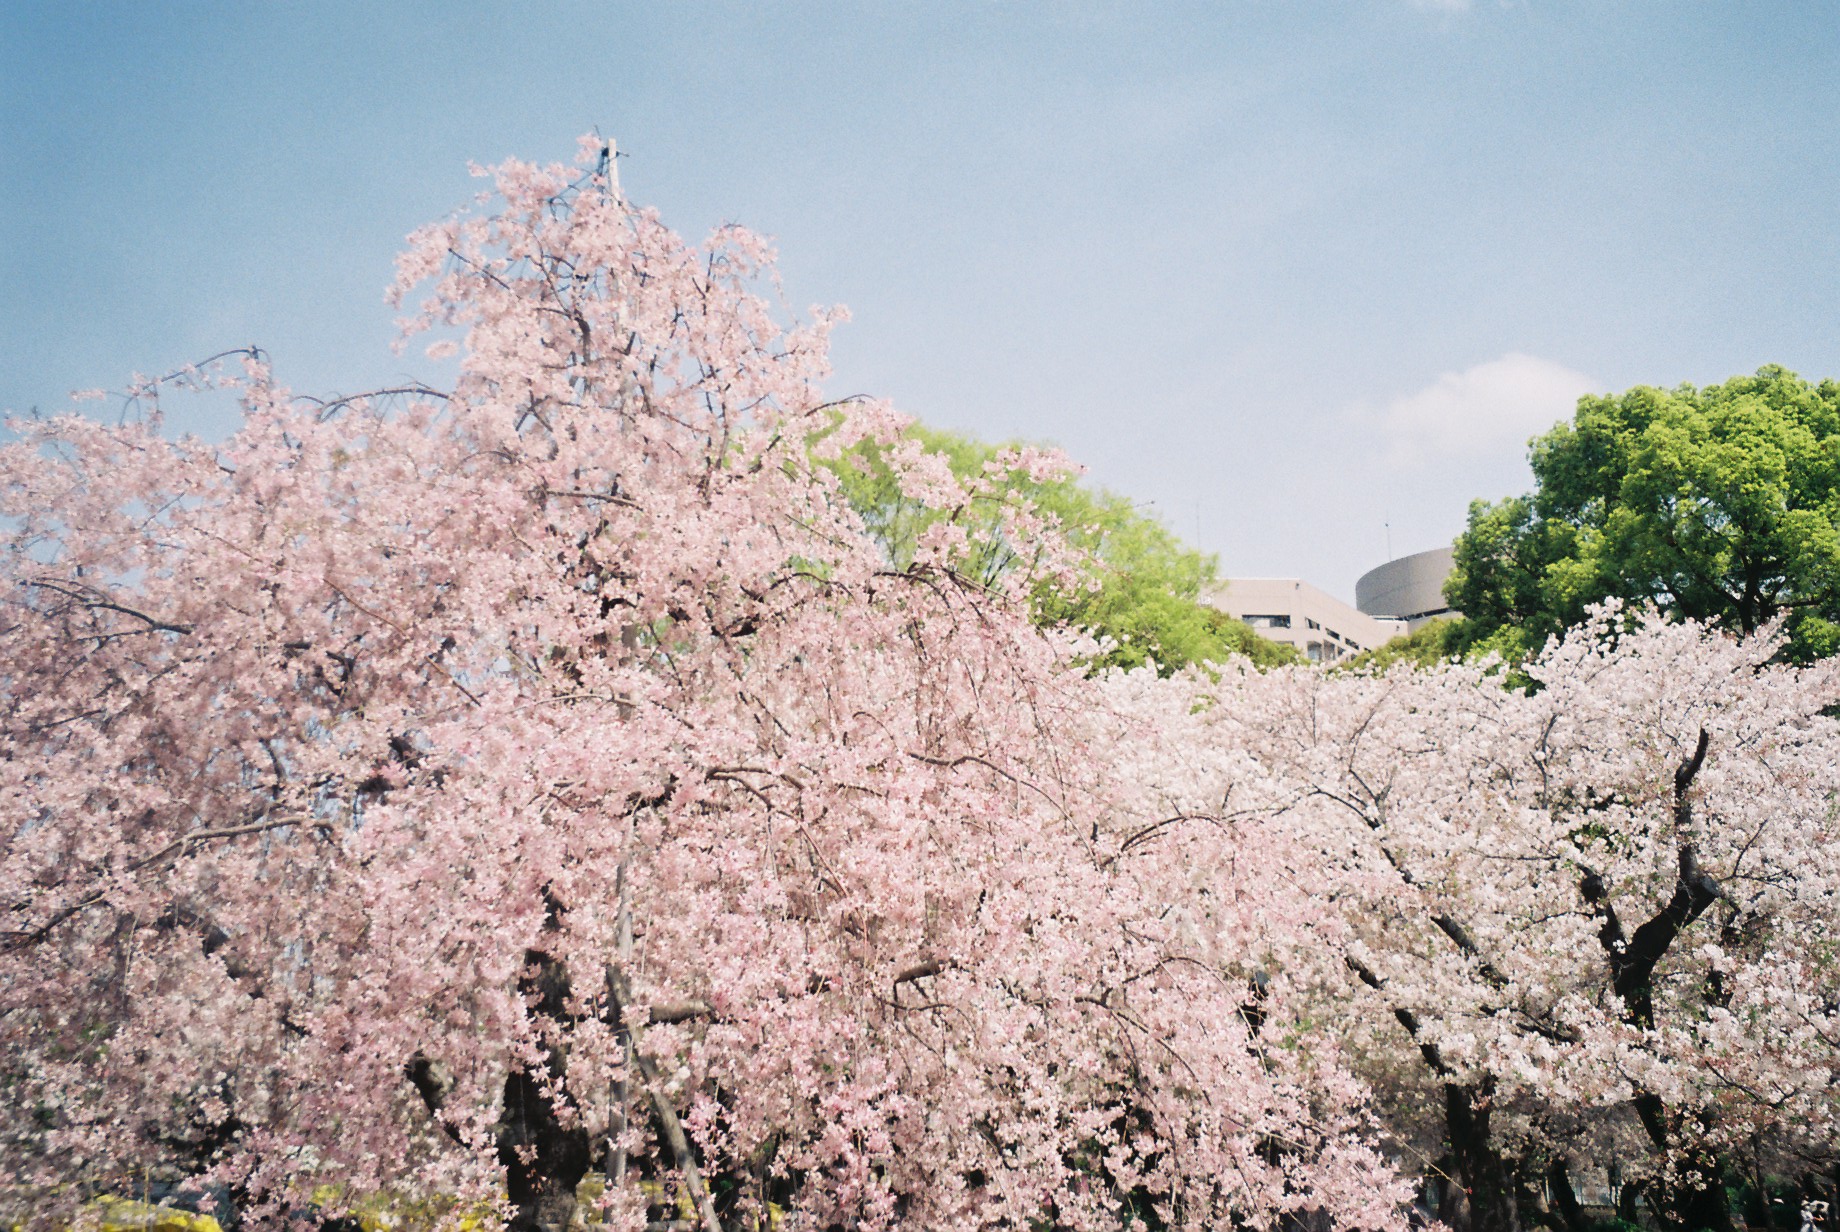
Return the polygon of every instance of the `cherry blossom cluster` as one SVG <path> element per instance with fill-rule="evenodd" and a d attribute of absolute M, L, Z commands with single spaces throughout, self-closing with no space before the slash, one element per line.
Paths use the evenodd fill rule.
<path fill-rule="evenodd" d="M 376 1192 L 452 1200 L 453 1219 L 487 1201 L 519 1228 L 565 1228 L 590 1171 L 607 1181 L 589 1219 L 637 1229 L 675 1194 L 706 1229 L 762 1226 L 1110 1228 L 1136 1215 L 1195 1229 L 1313 1210 L 1358 1227 L 1396 1227 L 1405 1194 L 1331 1032 L 1302 1030 L 1276 949 L 1302 935 L 1277 848 L 1244 847 L 1230 824 L 1159 843 L 1165 809 L 1203 806 L 1151 774 L 1164 722 L 1194 725 L 1176 693 L 1125 706 L 1078 669 L 1078 640 L 1029 623 L 1032 588 L 1077 580 L 1082 563 L 1008 482 L 1064 463 L 1024 449 L 969 483 L 898 436 L 906 421 L 881 403 L 824 399 L 826 314 L 789 326 L 768 299 L 770 252 L 735 227 L 691 248 L 626 200 L 593 153 L 582 167 L 498 167 L 490 209 L 418 232 L 399 270 L 407 327 L 462 355 L 454 385 L 319 402 L 280 387 L 259 355 L 203 377 L 240 391 L 244 426 L 224 443 L 166 439 L 153 416 L 21 423 L 0 458 L 7 577 L 0 637 L 7 756 L 0 764 L 0 1050 L 4 1181 L 39 1220 L 149 1169 L 228 1190 L 255 1223 L 320 1218 Z M 880 442 L 907 495 L 944 514 L 910 566 L 886 562 L 824 462 L 864 438 Z M 1027 548 L 1004 577 L 970 580 L 954 566 L 990 536 Z"/>
<path fill-rule="evenodd" d="M 1610 609 L 1532 661 L 1357 674 L 1247 666 L 1089 675 L 1091 644 L 1028 618 L 1038 587 L 1082 584 L 1087 564 L 1014 488 L 1067 466 L 1053 453 L 1018 448 L 967 481 L 911 439 L 885 403 L 825 398 L 827 312 L 794 324 L 775 304 L 768 246 L 734 227 L 693 248 L 622 197 L 602 147 L 574 167 L 499 166 L 486 208 L 417 232 L 398 269 L 406 332 L 461 358 L 457 381 L 323 402 L 283 389 L 257 353 L 136 386 L 137 415 L 21 422 L 0 455 L 5 755 L 0 761 L 0 1180 L 8 1207 L 40 1223 L 148 1171 L 229 1192 L 251 1225 L 327 1218 L 383 1194 L 556 1232 L 578 1217 L 621 1230 L 681 1216 L 704 1228 L 1274 1227 L 1285 1221 L 1400 1229 L 1418 1176 L 1449 1178 L 1454 1222 L 1518 1228 L 1530 1176 L 1561 1193 L 1569 1164 L 1616 1157 L 1668 1227 L 1729 1226 L 1717 1180 L 1741 1154 L 1792 1176 L 1834 1156 L 1837 982 L 1836 666 L 1782 666 L 1774 643 Z M 910 564 L 886 559 L 832 469 L 860 441 L 876 442 L 903 495 L 937 515 Z M 238 391 L 244 424 L 224 443 L 165 437 L 153 404 L 163 389 L 214 384 Z M 968 576 L 1000 544 L 1006 572 Z"/>

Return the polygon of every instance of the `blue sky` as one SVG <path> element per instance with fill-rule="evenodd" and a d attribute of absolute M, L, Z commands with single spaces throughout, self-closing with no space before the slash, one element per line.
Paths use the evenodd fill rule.
<path fill-rule="evenodd" d="M 430 365 L 393 354 L 383 291 L 403 235 L 474 193 L 466 162 L 571 157 L 576 136 L 595 127 L 619 140 L 624 188 L 692 238 L 734 220 L 776 237 L 791 303 L 848 303 L 855 319 L 836 336 L 834 392 L 881 394 L 936 425 L 1054 442 L 1220 558 L 1227 574 L 1302 576 L 1350 599 L 1357 574 L 1387 558 L 1449 541 L 1471 500 L 1525 489 L 1524 442 L 1588 391 L 1715 381 L 1769 363 L 1840 378 L 1840 11 L 1827 3 L 1314 0 L 1192 3 L 506 3 L 92 4 L 11 0 L 0 18 L 0 408 L 57 410 L 67 394 L 254 342 L 271 351 L 283 381 L 314 394 L 384 385 Z M 204 408 L 174 427 L 220 437 L 231 424 Z"/>

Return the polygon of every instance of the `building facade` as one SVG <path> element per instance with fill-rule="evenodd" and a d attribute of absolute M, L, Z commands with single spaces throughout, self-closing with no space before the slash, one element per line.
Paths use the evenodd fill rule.
<path fill-rule="evenodd" d="M 1296 646 L 1311 662 L 1328 663 L 1379 645 L 1408 630 L 1405 621 L 1376 617 L 1358 610 L 1306 582 L 1293 578 L 1230 578 L 1203 600 L 1248 623 L 1264 638 Z"/>

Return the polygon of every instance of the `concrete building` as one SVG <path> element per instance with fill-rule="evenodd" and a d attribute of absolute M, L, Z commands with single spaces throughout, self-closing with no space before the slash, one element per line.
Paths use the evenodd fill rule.
<path fill-rule="evenodd" d="M 1362 612 L 1374 617 L 1402 620 L 1409 630 L 1415 630 L 1434 618 L 1461 615 L 1451 608 L 1443 594 L 1443 585 L 1454 567 L 1453 548 L 1443 547 L 1395 559 L 1367 572 L 1356 583 L 1356 606 Z"/>
<path fill-rule="evenodd" d="M 1379 645 L 1408 630 L 1405 621 L 1379 618 L 1365 613 L 1300 580 L 1292 578 L 1231 578 L 1203 600 L 1250 624 L 1265 638 L 1296 646 L 1311 662 L 1331 662 Z"/>

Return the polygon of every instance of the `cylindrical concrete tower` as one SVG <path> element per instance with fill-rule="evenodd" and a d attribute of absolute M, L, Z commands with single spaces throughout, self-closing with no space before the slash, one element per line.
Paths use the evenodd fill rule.
<path fill-rule="evenodd" d="M 1415 629 L 1432 618 L 1455 615 L 1441 590 L 1454 565 L 1452 547 L 1442 547 L 1395 559 L 1367 572 L 1356 583 L 1356 605 L 1359 610 L 1370 615 L 1404 619 Z"/>

